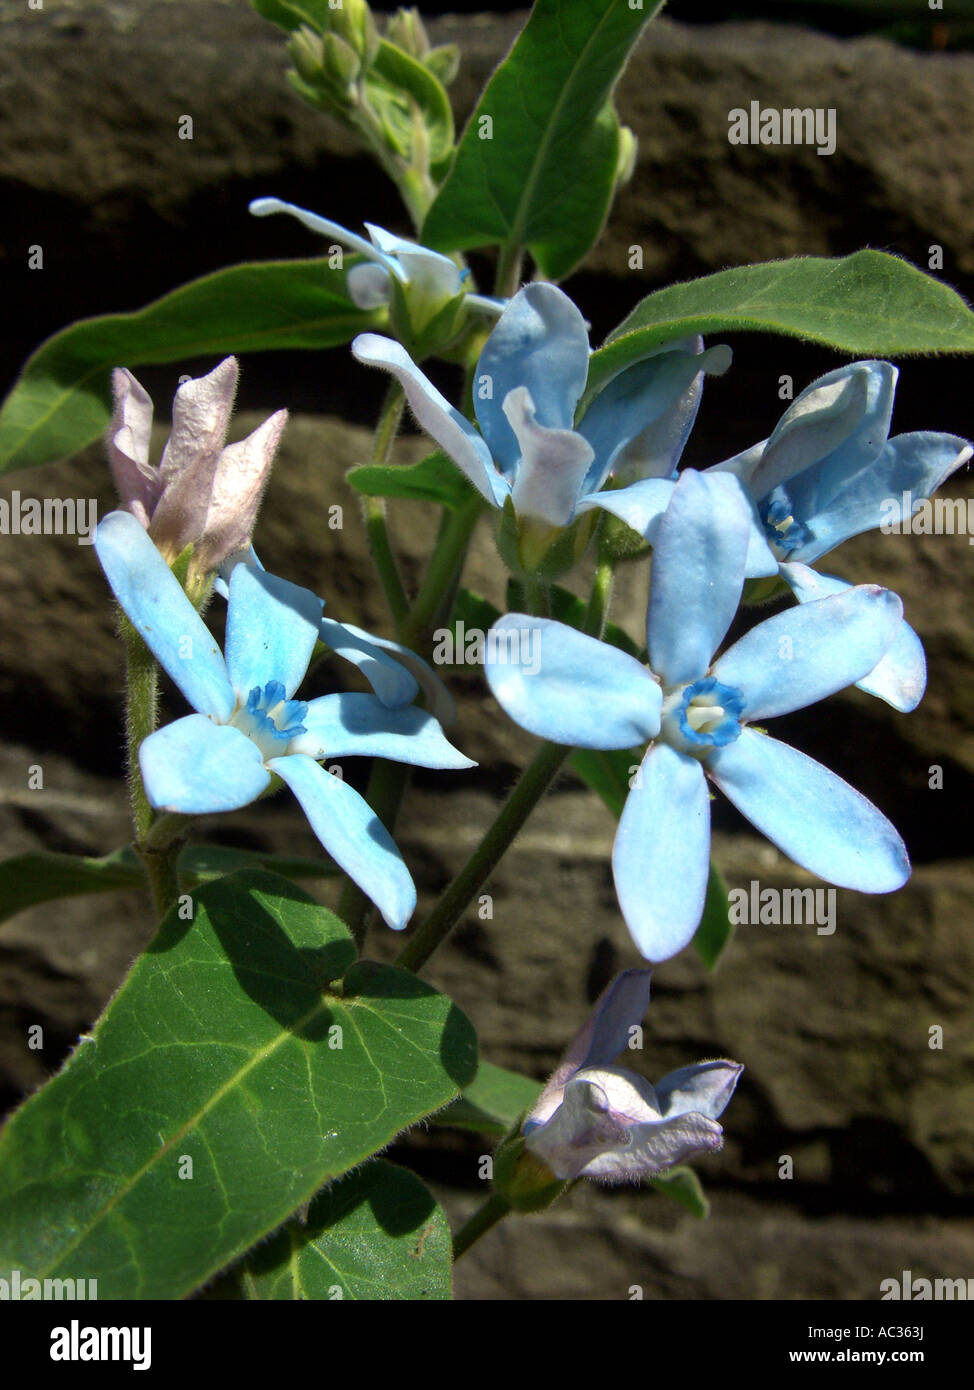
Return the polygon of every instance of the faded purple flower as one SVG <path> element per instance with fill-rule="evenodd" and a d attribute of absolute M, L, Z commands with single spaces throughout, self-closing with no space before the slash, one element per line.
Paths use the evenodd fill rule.
<path fill-rule="evenodd" d="M 119 496 L 125 508 L 135 516 L 170 563 L 190 544 L 194 547 L 191 566 L 196 575 L 214 571 L 228 555 L 249 547 L 260 503 L 288 414 L 279 410 L 242 441 L 225 445 L 238 376 L 238 362 L 230 356 L 204 377 L 187 380 L 177 389 L 173 406 L 172 429 L 158 467 L 149 462 L 153 404 L 147 392 L 130 371 L 118 367 L 113 373 L 114 413 L 107 440 L 109 459 Z"/>
<path fill-rule="evenodd" d="M 651 972 L 647 970 L 626 970 L 605 990 L 523 1124 L 527 1148 L 563 1182 L 584 1176 L 611 1182 L 632 1181 L 658 1173 L 695 1154 L 721 1148 L 724 1134 L 717 1120 L 729 1102 L 743 1067 L 733 1060 L 709 1061 L 674 1070 L 654 1086 L 641 1076 L 610 1064 L 628 1044 L 630 1032 L 642 1019 L 649 1004 Z"/>

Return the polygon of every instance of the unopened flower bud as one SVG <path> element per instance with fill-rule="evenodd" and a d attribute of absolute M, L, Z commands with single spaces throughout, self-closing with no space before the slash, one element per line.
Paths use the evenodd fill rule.
<path fill-rule="evenodd" d="M 627 126 L 621 126 L 619 133 L 619 143 L 615 183 L 617 188 L 624 185 L 630 181 L 635 170 L 638 151 L 638 141 L 632 129 Z"/>
<path fill-rule="evenodd" d="M 304 81 L 313 86 L 322 80 L 323 54 L 322 37 L 306 26 L 301 26 L 292 36 L 288 43 L 288 52 L 298 74 Z"/>
<path fill-rule="evenodd" d="M 386 37 L 388 41 L 418 60 L 424 60 L 430 51 L 430 44 L 418 10 L 413 7 L 408 9 L 402 8 L 396 11 L 389 21 Z"/>
<path fill-rule="evenodd" d="M 445 87 L 449 86 L 456 78 L 460 63 L 460 50 L 457 44 L 450 43 L 433 48 L 423 58 L 424 65 L 441 83 Z"/>
<path fill-rule="evenodd" d="M 342 39 L 360 59 L 363 67 L 369 67 L 376 56 L 380 40 L 367 0 L 343 0 L 337 8 L 329 11 L 329 30 L 333 35 Z"/>
<path fill-rule="evenodd" d="M 362 63 L 357 53 L 345 40 L 332 32 L 324 35 L 322 42 L 322 70 L 325 83 L 344 100 L 353 100 L 354 85 L 362 71 Z"/>

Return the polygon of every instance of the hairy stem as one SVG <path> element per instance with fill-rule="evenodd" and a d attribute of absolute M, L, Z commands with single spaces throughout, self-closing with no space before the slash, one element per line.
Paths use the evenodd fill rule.
<path fill-rule="evenodd" d="M 573 749 L 567 746 L 544 741 L 539 748 L 468 861 L 444 893 L 428 917 L 411 938 L 395 961 L 400 968 L 418 971 L 451 933 L 474 897 L 511 845 L 532 811 L 552 784 Z M 608 614 L 613 578 L 612 563 L 607 560 L 598 564 L 583 629 L 592 636 L 601 636 Z"/>
<path fill-rule="evenodd" d="M 493 1193 L 468 1219 L 453 1237 L 453 1253 L 454 1261 L 458 1260 L 475 1242 L 508 1214 L 512 1209 L 499 1194 Z"/>

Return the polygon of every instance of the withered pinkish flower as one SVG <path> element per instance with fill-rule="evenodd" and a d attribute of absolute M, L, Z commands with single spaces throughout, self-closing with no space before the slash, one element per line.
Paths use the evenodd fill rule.
<path fill-rule="evenodd" d="M 687 1066 L 673 1072 L 654 1085 L 640 1075 L 611 1064 L 627 1045 L 632 1028 L 640 1023 L 649 1004 L 651 971 L 629 969 L 616 978 L 603 994 L 523 1123 L 527 1149 L 557 1178 L 566 1181 L 585 1176 L 610 1182 L 635 1181 L 658 1173 L 695 1154 L 720 1149 L 724 1137 L 717 1121 L 730 1099 L 743 1068 L 737 1062 L 721 1059 Z"/>
<path fill-rule="evenodd" d="M 231 554 L 249 547 L 260 503 L 287 418 L 285 409 L 274 413 L 244 440 L 225 444 L 238 377 L 238 363 L 230 356 L 206 375 L 183 382 L 174 396 L 171 431 L 158 467 L 149 462 L 153 404 L 144 387 L 127 368 L 114 369 L 112 381 L 115 406 L 107 441 L 109 460 L 121 502 L 140 522 L 169 563 L 190 545 L 194 546 L 190 570 L 199 576 L 214 570 Z"/>

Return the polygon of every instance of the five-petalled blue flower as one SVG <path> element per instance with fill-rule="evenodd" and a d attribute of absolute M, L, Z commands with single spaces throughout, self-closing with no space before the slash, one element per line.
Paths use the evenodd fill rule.
<path fill-rule="evenodd" d="M 896 638 L 903 614 L 898 596 L 877 586 L 861 586 L 787 610 L 757 625 L 714 661 L 740 603 L 750 531 L 750 513 L 732 477 L 690 471 L 681 476 L 657 531 L 647 626 L 649 669 L 627 653 L 554 621 L 510 614 L 497 627 L 534 627 L 540 635 L 540 668 L 532 675 L 498 658 L 508 648 L 488 642 L 487 677 L 493 693 L 507 713 L 527 730 L 553 741 L 593 749 L 626 749 L 650 740 L 624 807 L 614 844 L 613 869 L 620 906 L 637 946 L 649 961 L 665 960 L 688 944 L 701 918 L 708 876 L 710 825 L 708 776 L 748 819 L 788 856 L 828 882 L 870 893 L 893 891 L 909 878 L 910 866 L 904 843 L 890 822 L 864 797 L 820 764 L 751 725 L 806 706 L 854 683 L 876 667 Z"/>
<path fill-rule="evenodd" d="M 139 763 L 147 797 L 156 809 L 192 814 L 232 811 L 251 802 L 269 788 L 274 774 L 292 789 L 324 849 L 373 901 L 390 927 L 403 928 L 416 906 L 415 886 L 391 836 L 359 793 L 320 766 L 320 759 L 347 756 L 375 756 L 426 767 L 460 769 L 475 765 L 447 741 L 433 716 L 414 706 L 389 709 L 373 694 L 341 693 L 304 701 L 294 698 L 319 636 L 323 601 L 307 590 L 243 562 L 230 573 L 225 657 L 139 521 L 121 510 L 103 518 L 94 543 L 106 576 L 124 612 L 161 665 L 197 712 L 154 731 L 140 746 Z"/>
<path fill-rule="evenodd" d="M 509 302 L 490 335 L 478 360 L 474 380 L 474 403 L 480 432 L 441 395 L 398 342 L 375 334 L 361 334 L 352 343 L 352 352 L 361 362 L 383 368 L 399 380 L 420 426 L 442 447 L 490 505 L 502 509 L 509 497 L 517 515 L 559 530 L 593 507 L 623 507 L 626 490 L 601 491 L 608 478 L 671 477 L 695 417 L 702 373 L 720 374 L 730 365 L 730 349 L 720 346 L 704 351 L 699 338 L 671 344 L 615 375 L 596 396 L 577 425 L 573 421 L 588 375 L 590 352 L 586 324 L 575 304 L 558 288 L 545 282 L 526 285 Z"/>

